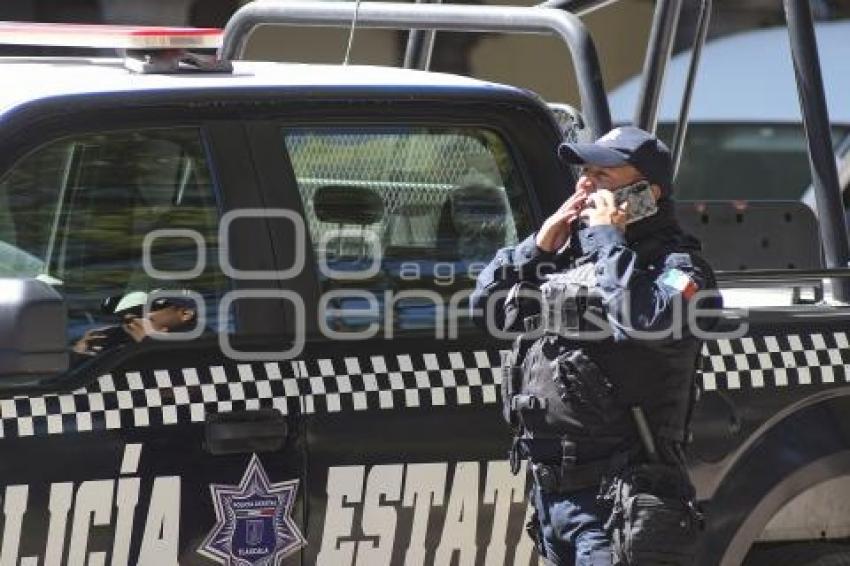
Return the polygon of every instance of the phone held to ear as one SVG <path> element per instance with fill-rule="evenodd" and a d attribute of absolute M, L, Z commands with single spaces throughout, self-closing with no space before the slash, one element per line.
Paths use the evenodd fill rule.
<path fill-rule="evenodd" d="M 652 193 L 651 184 L 647 181 L 643 180 L 631 185 L 626 186 L 619 189 L 614 192 L 614 197 L 617 207 L 621 206 L 624 202 L 628 202 L 627 213 L 628 214 L 627 225 L 656 214 L 658 210 L 655 198 Z"/>

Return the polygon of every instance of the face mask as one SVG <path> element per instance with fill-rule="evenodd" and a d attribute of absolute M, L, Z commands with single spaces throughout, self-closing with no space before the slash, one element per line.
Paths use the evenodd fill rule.
<path fill-rule="evenodd" d="M 619 207 L 625 202 L 628 202 L 627 214 L 628 214 L 627 224 L 631 224 L 656 214 L 658 210 L 656 201 L 652 193 L 651 185 L 645 180 L 617 189 L 614 193 L 615 204 Z"/>

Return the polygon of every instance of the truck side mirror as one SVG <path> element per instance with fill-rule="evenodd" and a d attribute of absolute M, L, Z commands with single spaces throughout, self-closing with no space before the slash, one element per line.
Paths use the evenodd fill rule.
<path fill-rule="evenodd" d="M 36 279 L 0 279 L 0 379 L 16 376 L 50 376 L 66 371 L 69 364 L 69 357 L 66 334 L 67 310 L 62 296 L 49 285 Z"/>

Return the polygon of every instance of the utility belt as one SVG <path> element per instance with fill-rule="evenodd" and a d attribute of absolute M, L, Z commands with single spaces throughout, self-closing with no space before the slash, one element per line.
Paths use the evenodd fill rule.
<path fill-rule="evenodd" d="M 609 463 L 606 459 L 600 461 L 569 467 L 531 462 L 531 474 L 537 486 L 546 493 L 570 493 L 587 488 L 600 486 L 600 479 L 609 469 Z"/>
<path fill-rule="evenodd" d="M 529 471 L 537 486 L 544 491 L 550 493 L 568 493 L 594 486 L 599 486 L 600 480 L 610 469 L 610 459 L 605 459 L 587 462 L 578 462 L 576 444 L 562 439 L 523 439 L 516 441 L 516 448 L 529 462 Z"/>
<path fill-rule="evenodd" d="M 598 502 L 611 510 L 604 527 L 612 542 L 613 566 L 643 566 L 647 564 L 662 564 L 666 566 L 689 566 L 694 563 L 700 531 L 703 527 L 703 516 L 697 504 L 695 491 L 689 479 L 679 442 L 660 438 L 658 445 L 648 429 L 640 408 L 632 408 L 641 443 L 615 453 L 611 458 L 578 465 L 569 455 L 576 445 L 562 441 L 531 440 L 529 469 L 538 490 L 547 493 L 563 494 L 593 487 L 599 488 Z M 539 513 L 545 512 L 536 506 L 525 528 L 541 555 L 546 556 Z M 562 447 L 561 463 L 547 463 L 535 461 L 536 455 L 557 452 L 557 443 Z"/>

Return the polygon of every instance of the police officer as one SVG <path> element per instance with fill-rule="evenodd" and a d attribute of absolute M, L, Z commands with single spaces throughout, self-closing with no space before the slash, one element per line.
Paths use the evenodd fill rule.
<path fill-rule="evenodd" d="M 147 314 L 143 312 L 145 305 L 149 300 L 149 294 L 143 291 L 134 291 L 121 296 L 107 298 L 102 307 L 105 313 L 113 315 L 121 323 L 88 330 L 73 346 L 73 361 L 78 362 L 123 345 L 150 340 L 159 333 L 168 333 L 189 332 L 195 330 L 197 323 L 197 306 L 192 298 L 184 292 L 176 291 L 165 295 L 165 290 L 159 289 L 152 292 L 158 295 L 150 301 Z"/>
<path fill-rule="evenodd" d="M 612 544 L 617 507 L 623 503 L 600 495 L 612 477 L 633 463 L 652 461 L 684 471 L 685 491 L 692 490 L 680 456 L 694 394 L 695 365 L 702 345 L 690 309 L 696 306 L 718 308 L 716 294 L 702 300 L 715 283 L 710 267 L 699 257 L 699 242 L 682 232 L 675 219 L 671 194 L 672 159 L 666 146 L 654 136 L 633 126 L 616 128 L 592 144 L 564 143 L 557 149 L 563 162 L 583 167 L 573 194 L 535 233 L 515 247 L 502 249 L 480 275 L 471 302 L 475 319 L 496 321 L 490 332 L 509 330 L 521 332 L 503 377 L 504 414 L 515 430 L 512 460 L 526 459 L 534 482 L 531 498 L 538 518 L 531 526 L 538 536 L 538 549 L 552 565 L 604 565 L 629 563 Z"/>

